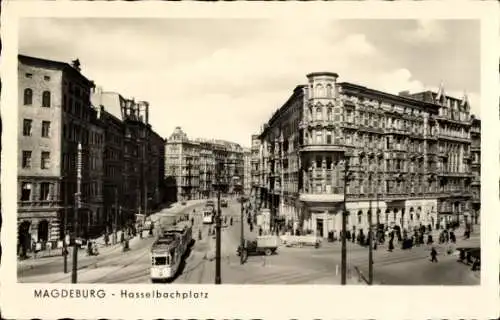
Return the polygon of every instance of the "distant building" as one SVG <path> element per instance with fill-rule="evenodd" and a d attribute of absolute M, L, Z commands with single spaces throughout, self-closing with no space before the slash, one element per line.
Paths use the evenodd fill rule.
<path fill-rule="evenodd" d="M 180 127 L 176 127 L 174 131 L 166 141 L 165 152 L 165 183 L 167 198 L 171 201 L 176 201 L 207 198 L 215 196 L 216 188 L 220 185 L 221 191 L 226 194 L 241 194 L 244 190 L 244 161 L 243 148 L 238 144 L 226 141 L 213 139 L 189 139 L 187 135 Z"/>
<path fill-rule="evenodd" d="M 251 194 L 252 186 L 252 162 L 251 164 L 252 156 L 251 149 L 247 148 L 243 148 L 244 164 L 244 179 L 243 177 L 244 183 L 243 192 L 244 194 L 249 196 Z"/>
<path fill-rule="evenodd" d="M 260 171 L 259 190 L 254 201 L 271 211 L 273 228 L 281 230 L 301 230 L 325 237 L 330 233 L 340 234 L 344 199 L 348 213 L 348 229 L 357 234 L 366 233 L 370 227 L 369 212 L 373 212 L 371 224 L 379 223 L 379 228 L 414 229 L 422 224 L 441 228 L 452 222 L 461 222 L 471 217 L 471 130 L 472 120 L 467 96 L 457 99 L 447 95 L 442 85 L 437 93 L 428 91 L 415 94 L 404 93 L 394 95 L 350 83 L 337 81 L 338 74 L 330 72 L 318 72 L 307 75 L 307 84 L 297 86 L 289 98 L 264 126 L 260 134 L 259 169 L 254 167 L 254 172 Z"/>
<path fill-rule="evenodd" d="M 80 229 L 80 235 L 84 236 L 90 232 L 94 226 L 100 225 L 103 216 L 102 199 L 102 149 L 104 145 L 103 129 L 97 118 L 97 111 L 91 106 L 90 95 L 94 83 L 81 74 L 78 60 L 73 61 L 72 65 L 50 60 L 20 55 L 18 56 L 19 122 L 18 145 L 19 150 L 18 167 L 18 215 L 19 243 L 25 248 L 30 246 L 32 241 L 45 243 L 58 240 L 62 237 L 61 226 L 65 223 L 71 230 L 76 189 L 76 177 L 77 145 L 81 142 L 83 151 L 82 188 L 82 209 L 78 214 Z"/>
<path fill-rule="evenodd" d="M 251 199 L 253 202 L 254 209 L 260 207 L 260 177 L 261 173 L 260 162 L 260 144 L 259 135 L 251 135 Z"/>

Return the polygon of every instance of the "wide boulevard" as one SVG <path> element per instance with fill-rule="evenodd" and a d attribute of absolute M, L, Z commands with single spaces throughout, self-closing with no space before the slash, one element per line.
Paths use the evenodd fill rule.
<path fill-rule="evenodd" d="M 339 242 L 332 243 L 324 242 L 320 248 L 306 247 L 295 248 L 280 246 L 276 255 L 268 256 L 250 256 L 244 264 L 240 264 L 236 251 L 241 239 L 240 217 L 240 204 L 235 201 L 229 201 L 228 208 L 222 208 L 222 215 L 227 217 L 227 223 L 222 227 L 221 248 L 221 275 L 222 283 L 233 284 L 340 284 L 341 247 Z M 430 250 L 428 246 L 415 247 L 409 251 L 396 248 L 393 252 L 389 252 L 382 246 L 374 251 L 374 284 L 399 285 L 474 285 L 480 282 L 479 272 L 471 272 L 470 266 L 457 262 L 457 257 L 446 253 L 448 247 L 437 245 L 439 263 L 430 263 Z M 137 237 L 130 241 L 131 251 L 123 252 L 120 245 L 101 248 L 100 256 L 88 257 L 83 253 L 79 254 L 78 269 L 78 283 L 150 283 L 149 270 L 151 261 L 149 253 L 154 239 L 145 232 L 143 238 Z M 215 276 L 215 236 L 209 234 L 209 230 L 215 227 L 202 224 L 201 211 L 204 201 L 192 201 L 185 205 L 177 205 L 176 214 L 192 214 L 196 209 L 193 233 L 195 242 L 173 283 L 213 284 Z M 67 283 L 71 281 L 71 273 L 63 273 L 63 258 L 59 257 L 29 259 L 18 264 L 18 277 L 20 282 Z M 368 278 L 368 249 L 355 244 L 348 243 L 348 284 L 365 284 L 359 277 L 360 272 Z M 459 240 L 458 246 L 479 246 L 479 234 L 474 234 L 469 240 Z M 251 234 L 248 224 L 244 221 L 244 233 L 246 238 L 255 236 L 255 230 Z M 168 209 L 155 215 L 154 220 L 169 211 Z M 68 269 L 71 270 L 71 259 L 68 259 Z M 229 225 L 230 217 L 233 217 L 233 224 Z M 202 239 L 197 238 L 201 229 Z"/>

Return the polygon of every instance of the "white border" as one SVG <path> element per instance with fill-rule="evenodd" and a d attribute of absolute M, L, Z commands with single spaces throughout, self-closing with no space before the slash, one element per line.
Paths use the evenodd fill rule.
<path fill-rule="evenodd" d="M 330 2 L 258 2 L 207 3 L 191 2 L 164 3 L 154 2 L 127 3 L 123 2 L 3 2 L 1 27 L 3 48 L 1 63 L 3 87 L 1 106 L 3 121 L 2 178 L 3 228 L 1 236 L 4 253 L 0 270 L 0 298 L 2 315 L 6 318 L 131 318 L 265 318 L 277 319 L 304 318 L 380 318 L 384 319 L 427 318 L 490 318 L 498 316 L 499 294 L 498 278 L 500 257 L 499 252 L 499 152 L 498 73 L 499 41 L 498 5 L 494 2 L 459 2 L 450 7 L 450 3 L 422 2 L 412 3 Z M 172 303 L 167 300 L 123 300 L 110 297 L 104 300 L 89 300 L 33 299 L 32 289 L 43 287 L 35 284 L 16 284 L 16 253 L 17 125 L 17 30 L 19 17 L 47 17 L 153 17 L 230 18 L 339 19 L 481 19 L 481 56 L 482 62 L 481 85 L 482 151 L 482 187 L 481 238 L 483 248 L 482 285 L 475 287 L 434 287 L 300 286 L 245 286 L 171 285 L 161 289 L 197 290 L 208 291 L 211 299 L 192 303 L 178 300 Z M 75 285 L 79 288 L 101 288 L 117 292 L 121 289 L 149 290 L 158 287 L 150 285 Z M 69 288 L 73 286 L 61 285 L 44 285 L 45 288 Z"/>

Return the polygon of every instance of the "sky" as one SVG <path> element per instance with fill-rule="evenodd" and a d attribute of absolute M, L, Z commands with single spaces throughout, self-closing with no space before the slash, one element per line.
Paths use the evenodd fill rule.
<path fill-rule="evenodd" d="M 339 81 L 345 81 L 396 94 L 401 91 L 436 90 L 442 82 L 448 94 L 460 98 L 467 92 L 471 105 L 472 113 L 480 117 L 480 25 L 476 20 L 349 20 L 203 19 L 25 18 L 20 21 L 19 52 L 31 56 L 67 62 L 79 57 L 83 74 L 107 91 L 120 92 L 124 97 L 150 101 L 150 121 L 155 131 L 165 138 L 169 137 L 176 126 L 180 126 L 190 138 L 202 137 L 229 140 L 248 148 L 251 143 L 250 136 L 260 132 L 262 126 L 278 108 L 284 104 L 296 86 L 307 83 L 306 73 L 320 71 L 331 71 L 339 74 Z"/>

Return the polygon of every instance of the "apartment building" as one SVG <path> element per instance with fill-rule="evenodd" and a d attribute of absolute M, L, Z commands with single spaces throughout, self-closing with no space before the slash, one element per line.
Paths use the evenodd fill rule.
<path fill-rule="evenodd" d="M 80 73 L 80 64 L 77 58 L 72 64 L 27 56 L 18 55 L 19 124 L 18 145 L 19 150 L 18 163 L 18 215 L 19 243 L 24 249 L 30 245 L 31 241 L 46 243 L 60 239 L 64 225 L 71 229 L 76 190 L 77 146 L 81 142 L 83 163 L 82 170 L 82 209 L 78 214 L 81 235 L 87 234 L 94 225 L 99 225 L 103 216 L 102 205 L 102 151 L 104 140 L 103 129 L 97 120 L 97 111 L 90 104 L 90 93 L 95 84 Z"/>
<path fill-rule="evenodd" d="M 107 225 L 108 231 L 117 220 L 118 227 L 134 221 L 136 213 L 144 213 L 148 214 L 163 202 L 164 150 L 164 140 L 154 131 L 149 123 L 149 102 L 125 98 L 120 93 L 105 91 L 99 87 L 92 91 L 92 102 L 100 111 L 100 119 L 105 129 L 105 138 L 104 167 L 105 171 L 104 198 Z"/>
<path fill-rule="evenodd" d="M 472 222 L 476 224 L 478 223 L 480 218 L 481 198 L 481 120 L 476 118 L 472 118 L 471 135 L 471 172 L 473 176 L 471 184 L 472 202 Z"/>
<path fill-rule="evenodd" d="M 250 198 L 252 202 L 253 207 L 256 208 L 260 207 L 260 201 L 259 203 L 260 197 L 258 196 L 260 193 L 260 177 L 261 173 L 259 163 L 260 165 L 260 142 L 259 135 L 255 134 L 251 136 L 251 189 Z"/>
<path fill-rule="evenodd" d="M 441 226 L 452 221 L 462 220 L 471 215 L 471 124 L 470 106 L 466 94 L 461 100 L 448 96 L 442 85 L 437 93 L 428 91 L 414 94 L 407 92 L 394 95 L 346 82 L 338 82 L 338 74 L 331 72 L 318 72 L 307 75 L 307 84 L 297 86 L 289 98 L 264 126 L 259 136 L 259 190 L 254 201 L 271 211 L 273 228 L 310 231 L 326 237 L 330 231 L 337 234 L 341 229 L 342 212 L 345 204 L 348 217 L 348 228 L 358 233 L 369 229 L 368 212 L 373 212 L 373 223 L 378 222 L 379 226 L 409 229 L 421 225 Z"/>
<path fill-rule="evenodd" d="M 170 201 L 175 201 L 208 198 L 216 195 L 216 187 L 220 186 L 222 192 L 226 194 L 239 194 L 243 192 L 244 174 L 244 161 L 243 148 L 238 144 L 226 141 L 213 139 L 190 139 L 181 127 L 177 127 L 167 140 L 165 148 L 165 181 L 167 196 Z"/>

